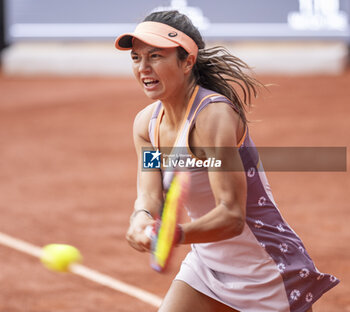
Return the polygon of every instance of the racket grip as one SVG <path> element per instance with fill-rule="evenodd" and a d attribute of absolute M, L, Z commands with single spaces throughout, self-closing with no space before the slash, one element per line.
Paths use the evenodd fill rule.
<path fill-rule="evenodd" d="M 153 227 L 152 225 L 148 225 L 145 229 L 144 232 L 147 237 L 151 239 L 153 234 Z"/>

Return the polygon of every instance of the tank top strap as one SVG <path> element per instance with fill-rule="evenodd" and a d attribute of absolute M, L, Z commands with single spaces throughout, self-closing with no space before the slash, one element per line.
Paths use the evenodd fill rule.
<path fill-rule="evenodd" d="M 193 105 L 188 121 L 188 126 L 182 142 L 182 146 L 188 146 L 189 133 L 193 128 L 195 124 L 197 118 L 200 112 L 206 107 L 210 104 L 220 102 L 227 103 L 235 112 L 239 113 L 233 103 L 227 97 L 223 95 L 207 89 L 201 87 L 199 91 L 197 96 L 195 105 Z M 237 146 L 239 147 L 243 145 L 243 144 L 249 136 L 248 132 L 248 128 L 246 125 L 244 133 L 240 141 Z"/>
<path fill-rule="evenodd" d="M 161 101 L 157 101 L 153 103 L 155 106 L 149 123 L 148 130 L 150 140 L 153 147 L 156 147 L 157 145 L 157 138 L 156 133 L 157 123 L 160 119 L 160 114 L 162 110 L 162 106 Z"/>
<path fill-rule="evenodd" d="M 176 142 L 176 146 L 186 146 L 187 141 L 187 137 L 189 133 L 193 127 L 196 119 L 199 113 L 208 105 L 212 103 L 220 102 L 224 102 L 231 106 L 235 111 L 237 111 L 232 102 L 226 97 L 214 91 L 201 87 L 197 86 L 195 92 L 193 101 L 190 105 L 189 110 L 187 113 L 187 117 Z M 149 137 L 153 146 L 158 148 L 158 140 L 159 136 L 158 132 L 160 123 L 164 112 L 161 101 L 157 101 L 149 123 Z"/>
<path fill-rule="evenodd" d="M 183 128 L 176 145 L 179 146 L 186 146 L 187 139 L 190 129 L 191 131 L 193 121 L 204 104 L 211 101 L 210 99 L 217 97 L 222 97 L 222 96 L 214 91 L 206 89 L 202 87 L 199 87 L 198 91 L 192 105 L 186 120 L 185 126 Z"/>
<path fill-rule="evenodd" d="M 223 102 L 228 104 L 229 105 L 238 113 L 237 109 L 235 107 L 231 101 L 226 97 L 220 94 L 211 92 L 212 93 L 205 96 L 200 100 L 198 105 L 191 116 L 190 123 L 189 131 L 191 131 L 195 124 L 195 122 L 200 112 L 206 107 L 210 104 L 214 103 Z"/>

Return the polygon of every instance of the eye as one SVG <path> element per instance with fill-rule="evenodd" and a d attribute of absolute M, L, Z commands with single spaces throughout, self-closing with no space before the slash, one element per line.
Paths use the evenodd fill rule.
<path fill-rule="evenodd" d="M 136 54 L 131 54 L 131 57 L 133 61 L 138 61 L 139 60 L 139 56 Z"/>
<path fill-rule="evenodd" d="M 151 56 L 152 59 L 160 58 L 161 56 L 161 55 L 156 53 L 152 53 Z"/>

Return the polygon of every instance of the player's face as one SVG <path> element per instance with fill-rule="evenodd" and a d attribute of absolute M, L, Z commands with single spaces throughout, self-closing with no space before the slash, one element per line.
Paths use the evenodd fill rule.
<path fill-rule="evenodd" d="M 147 44 L 137 39 L 135 39 L 133 43 L 133 48 L 131 52 L 131 56 L 133 61 L 133 67 L 134 75 L 141 85 L 146 95 L 150 98 L 155 100 L 159 99 L 164 100 L 174 97 L 178 94 L 180 90 L 184 88 L 186 83 L 186 77 L 184 68 L 178 58 L 176 48 L 158 48 Z"/>

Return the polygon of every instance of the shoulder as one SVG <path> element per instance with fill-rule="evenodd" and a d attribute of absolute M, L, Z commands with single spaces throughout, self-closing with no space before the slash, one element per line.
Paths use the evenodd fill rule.
<path fill-rule="evenodd" d="M 244 125 L 238 113 L 226 102 L 215 102 L 208 105 L 198 114 L 194 131 L 200 140 L 200 144 L 212 144 L 216 146 L 235 146 L 242 131 L 244 131 Z"/>
<path fill-rule="evenodd" d="M 134 120 L 134 124 L 140 122 L 149 122 L 156 107 L 159 102 L 157 101 L 153 103 L 146 106 L 145 108 L 138 112 Z"/>
<path fill-rule="evenodd" d="M 147 106 L 136 114 L 134 121 L 133 128 L 134 137 L 137 136 L 141 137 L 146 140 L 149 141 L 148 133 L 148 129 L 149 123 L 152 117 L 154 110 L 159 102 L 157 101 Z"/>
<path fill-rule="evenodd" d="M 225 102 L 222 102 L 218 101 L 220 102 L 215 102 L 211 103 L 202 109 L 200 113 L 198 114 L 197 119 L 197 123 L 209 122 L 212 123 L 218 123 L 222 120 L 221 119 L 225 120 L 229 119 L 230 120 L 234 122 L 238 122 L 240 118 L 238 114 L 229 103 Z M 220 119 L 219 121 L 218 118 L 220 118 Z"/>

